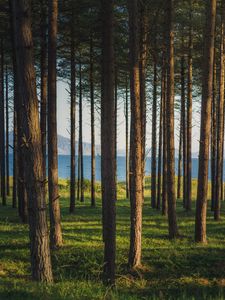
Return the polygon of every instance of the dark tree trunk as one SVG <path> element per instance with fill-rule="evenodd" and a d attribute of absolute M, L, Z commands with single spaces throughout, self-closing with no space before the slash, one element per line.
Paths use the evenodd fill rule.
<path fill-rule="evenodd" d="M 10 196 L 10 192 L 9 175 L 9 94 L 8 77 L 8 70 L 6 66 L 5 82 L 6 88 L 5 87 L 6 93 L 5 92 L 6 112 L 6 148 L 6 192 L 7 196 Z"/>
<path fill-rule="evenodd" d="M 184 53 L 182 53 L 181 62 L 181 110 L 182 130 L 182 136 L 183 142 L 182 140 L 183 150 L 183 207 L 186 208 L 186 203 L 187 203 L 186 199 L 187 193 L 187 137 L 186 132 L 187 134 L 186 125 L 186 108 L 185 89 L 185 62 Z M 183 37 L 182 38 L 182 52 L 184 52 Z"/>
<path fill-rule="evenodd" d="M 222 192 L 222 183 L 223 161 L 223 143 L 224 135 L 223 137 L 224 117 L 224 78 L 225 80 L 224 71 L 225 56 L 224 53 L 224 27 L 225 23 L 224 18 L 225 14 L 224 13 L 225 5 L 224 0 L 221 3 L 221 16 L 220 49 L 220 66 L 219 89 L 219 100 L 217 112 L 217 145 L 216 168 L 216 193 L 215 202 L 214 217 L 215 221 L 220 219 L 220 215 L 222 195 L 221 190 Z"/>
<path fill-rule="evenodd" d="M 80 61 L 79 68 L 79 87 L 80 91 L 79 96 L 79 146 L 80 164 L 80 193 L 81 197 L 79 201 L 84 202 L 84 173 L 83 154 L 83 120 L 82 101 L 82 96 L 83 98 L 82 91 L 82 66 Z"/>
<path fill-rule="evenodd" d="M 15 73 L 14 75 L 14 101 L 13 120 L 13 162 L 13 188 L 12 203 L 12 207 L 15 208 L 17 207 L 17 191 L 18 173 L 18 138 L 17 121 L 16 102 L 16 82 Z"/>
<path fill-rule="evenodd" d="M 180 130 L 179 137 L 179 147 L 178 164 L 178 173 L 177 190 L 177 198 L 180 199 L 181 197 L 181 180 L 182 164 L 182 140 L 183 142 L 182 135 L 183 132 L 182 127 L 182 118 L 180 115 L 180 128 L 179 132 Z M 182 115 L 182 112 L 181 113 Z"/>
<path fill-rule="evenodd" d="M 139 267 L 141 264 L 142 219 L 143 191 L 143 145 L 142 134 L 141 107 L 140 84 L 140 67 L 139 63 L 140 53 L 139 25 L 138 4 L 138 0 L 128 0 L 129 22 L 129 32 L 130 54 L 130 82 L 131 104 L 131 124 L 130 147 L 130 196 L 131 216 L 130 239 L 129 262 L 129 266 L 132 268 Z"/>
<path fill-rule="evenodd" d="M 47 223 L 46 210 L 46 205 L 44 193 L 44 177 L 42 168 L 43 164 L 41 145 L 41 133 L 38 112 L 38 102 L 36 88 L 36 79 L 33 55 L 33 47 L 31 27 L 30 6 L 30 1 L 22 0 L 13 1 L 10 1 L 13 18 L 14 46 L 16 69 L 16 74 L 21 75 L 16 79 L 19 89 L 19 96 L 17 99 L 16 109 L 21 111 L 21 130 L 23 134 L 23 141 L 22 152 L 24 157 L 26 157 L 25 183 L 29 201 L 29 218 L 30 240 L 32 278 L 37 281 L 52 282 L 53 278 L 52 273 Z"/>
<path fill-rule="evenodd" d="M 47 9 L 46 0 L 41 0 L 41 37 L 40 35 L 41 52 L 41 101 L 40 120 L 42 144 L 43 166 L 44 180 L 46 185 L 47 183 L 46 164 L 46 156 L 47 146 L 46 148 L 47 140 L 47 16 L 46 11 Z M 45 195 L 46 193 L 46 186 L 45 187 Z"/>
<path fill-rule="evenodd" d="M 114 83 L 114 71 L 113 26 L 113 10 L 114 0 L 102 0 L 102 60 L 102 90 L 101 113 L 101 165 L 102 187 L 103 215 L 103 226 L 104 248 L 104 256 L 103 281 L 107 284 L 113 285 L 115 282 L 115 266 L 116 244 L 116 181 L 115 158 L 115 106 Z"/>
<path fill-rule="evenodd" d="M 126 137 L 126 198 L 129 199 L 129 164 L 129 114 L 128 91 L 128 80 L 126 76 L 126 91 L 125 113 L 125 119 L 126 127 L 125 125 Z"/>
<path fill-rule="evenodd" d="M 95 158 L 95 108 L 94 89 L 94 76 L 93 47 L 93 35 L 91 32 L 90 43 L 90 75 L 89 73 L 90 79 L 90 89 L 91 109 L 91 206 L 95 208 L 96 203 L 95 194 L 95 167 L 96 163 Z"/>
<path fill-rule="evenodd" d="M 116 180 L 116 193 L 117 191 L 117 123 L 118 107 L 118 71 L 116 65 L 115 67 L 115 84 L 114 82 L 115 90 L 115 164 Z"/>
<path fill-rule="evenodd" d="M 198 186 L 196 206 L 195 240 L 197 242 L 206 243 L 206 224 L 207 202 L 208 180 L 208 172 L 209 150 L 210 127 L 211 119 L 212 88 L 213 76 L 213 68 L 214 46 L 215 29 L 216 7 L 217 0 L 207 0 L 207 12 L 205 34 L 204 54 L 203 59 L 203 66 L 202 89 L 202 97 L 201 120 L 200 140 L 199 161 Z"/>
<path fill-rule="evenodd" d="M 6 184 L 5 171 L 5 106 L 4 87 L 4 57 L 3 40 L 1 40 L 1 62 L 0 81 L 0 96 L 1 100 L 0 105 L 0 123 L 1 121 L 0 132 L 1 158 L 0 162 L 1 168 L 1 189 L 2 205 L 6 206 L 6 187 L 5 182 Z"/>
<path fill-rule="evenodd" d="M 217 81 L 216 60 L 216 52 L 214 48 L 214 57 L 213 78 L 213 88 L 211 116 L 212 117 L 211 126 L 211 209 L 213 212 L 215 207 L 216 187 L 216 154 L 217 142 L 216 144 L 217 139 L 216 134 L 217 136 L 217 129 L 216 131 L 217 122 L 216 118 L 217 106 Z"/>
<path fill-rule="evenodd" d="M 158 157 L 158 170 L 157 195 L 157 209 L 160 209 L 161 205 L 161 193 L 162 187 L 161 189 L 162 181 L 162 148 L 163 134 L 162 136 L 163 128 L 163 120 L 164 102 L 164 88 L 165 90 L 164 83 L 165 83 L 164 80 L 163 70 L 162 68 L 161 85 L 161 93 L 160 112 L 159 131 L 159 138 Z"/>
<path fill-rule="evenodd" d="M 75 59 L 75 50 L 74 29 L 74 3 L 72 3 L 71 25 L 71 47 L 70 52 L 71 50 L 70 65 L 71 69 L 70 70 L 70 102 L 71 100 L 70 107 L 70 111 L 71 133 L 70 131 L 71 137 L 71 151 L 70 182 L 70 213 L 74 213 L 75 211 L 76 186 L 76 162 L 75 164 L 76 157 L 75 146 L 76 128 L 75 123 L 76 125 L 76 95 L 75 91 L 76 81 L 75 77 L 76 72 Z"/>
<path fill-rule="evenodd" d="M 167 31 L 167 160 L 168 162 L 167 179 L 168 208 L 169 238 L 174 238 L 178 236 L 178 232 L 176 214 L 176 208 L 175 185 L 175 169 L 174 146 L 174 32 L 173 30 L 174 0 L 168 0 L 167 3 L 168 33 Z"/>
<path fill-rule="evenodd" d="M 151 206 L 152 208 L 156 208 L 156 159 L 157 139 L 157 91 L 157 68 L 156 57 L 154 57 L 154 66 L 153 93 L 153 97 L 152 116 L 152 146 L 151 165 Z"/>
<path fill-rule="evenodd" d="M 191 210 L 192 202 L 192 59 L 193 43 L 193 39 L 192 18 L 192 0 L 189 0 L 190 9 L 189 26 L 189 32 L 188 53 L 188 69 L 187 90 L 187 185 L 186 210 Z"/>
<path fill-rule="evenodd" d="M 56 51 L 57 29 L 58 1 L 56 0 L 49 0 L 49 12 L 48 45 L 48 180 L 49 198 L 50 220 L 50 242 L 52 248 L 59 248 L 62 244 L 62 236 L 61 223 L 60 208 L 58 186 L 58 160 L 57 137 L 57 121 L 56 88 Z"/>

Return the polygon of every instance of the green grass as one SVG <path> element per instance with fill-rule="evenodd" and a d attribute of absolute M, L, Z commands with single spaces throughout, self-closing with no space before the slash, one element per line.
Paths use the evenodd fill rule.
<path fill-rule="evenodd" d="M 152 210 L 149 205 L 150 201 L 148 191 L 146 195 L 143 214 L 143 268 L 137 272 L 130 272 L 127 268 L 127 260 L 129 245 L 129 201 L 125 199 L 125 188 L 121 182 L 118 186 L 117 217 L 117 271 L 116 288 L 112 291 L 103 286 L 101 282 L 101 275 L 103 256 L 103 245 L 101 235 L 101 215 L 100 186 L 98 185 L 98 195 L 97 207 L 94 209 L 90 207 L 90 193 L 86 191 L 84 204 L 77 203 L 76 215 L 69 215 L 68 210 L 69 203 L 68 182 L 60 180 L 60 187 L 62 214 L 62 220 L 64 244 L 63 248 L 52 253 L 52 258 L 55 283 L 51 285 L 33 283 L 30 278 L 28 226 L 20 224 L 16 210 L 11 209 L 9 205 L 5 207 L 0 206 L 0 299 L 26 300 L 103 299 L 208 299 L 225 299 L 225 219 L 223 215 L 220 222 L 215 222 L 211 212 L 208 213 L 208 244 L 203 246 L 194 243 L 194 212 L 185 213 L 179 200 L 177 206 L 179 228 L 182 238 L 175 241 L 168 241 L 168 231 L 166 218 L 161 216 L 160 212 Z M 146 185 L 149 189 L 149 179 Z M 196 187 L 192 194 L 196 193 Z"/>

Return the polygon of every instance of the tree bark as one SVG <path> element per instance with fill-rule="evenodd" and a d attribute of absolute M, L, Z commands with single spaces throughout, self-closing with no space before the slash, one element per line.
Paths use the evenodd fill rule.
<path fill-rule="evenodd" d="M 130 191 L 129 184 L 129 110 L 128 105 L 129 107 L 128 98 L 128 79 L 126 76 L 126 88 L 125 111 L 125 120 L 126 126 L 125 124 L 126 138 L 126 198 L 129 199 L 129 189 Z"/>
<path fill-rule="evenodd" d="M 138 1 L 136 0 L 128 0 L 129 24 L 130 61 L 130 82 L 131 104 L 131 125 L 130 148 L 130 196 L 131 216 L 130 239 L 129 262 L 129 266 L 133 268 L 139 267 L 141 264 L 141 255 L 142 223 L 143 188 L 143 154 L 142 150 L 143 145 L 142 134 L 141 106 L 140 85 L 140 70 L 139 66 L 140 50 L 139 28 Z"/>
<path fill-rule="evenodd" d="M 21 111 L 21 130 L 23 134 L 23 141 L 22 152 L 24 157 L 26 157 L 25 183 L 29 201 L 29 221 L 30 239 L 31 261 L 32 278 L 37 281 L 52 282 L 53 278 L 52 273 L 50 253 L 46 212 L 46 204 L 44 194 L 43 169 L 42 171 L 43 162 L 41 146 L 41 134 L 38 110 L 38 102 L 36 88 L 36 79 L 33 55 L 33 47 L 31 27 L 30 1 L 23 0 L 10 0 L 10 6 L 13 17 L 14 47 L 16 67 L 16 74 L 21 74 L 17 78 L 19 92 L 19 96 L 17 100 L 16 109 Z"/>
<path fill-rule="evenodd" d="M 208 172 L 209 150 L 210 125 L 211 121 L 211 117 L 210 110 L 211 112 L 212 94 L 213 70 L 214 44 L 215 30 L 216 6 L 217 0 L 207 0 L 207 12 L 205 32 L 205 39 L 203 61 L 202 93 L 201 123 L 200 138 L 199 162 L 198 185 L 196 208 L 195 238 L 195 241 L 205 243 L 206 241 L 206 224 L 207 202 L 208 180 Z"/>
<path fill-rule="evenodd" d="M 177 191 L 177 198 L 180 199 L 181 197 L 181 180 L 182 164 L 182 140 L 183 142 L 182 133 L 183 133 L 182 126 L 182 118 L 180 115 L 180 127 L 179 132 L 180 130 L 179 139 L 179 148 L 178 165 L 178 174 Z M 182 116 L 182 112 L 181 110 L 181 114 Z"/>
<path fill-rule="evenodd" d="M 169 237 L 172 239 L 178 237 L 178 231 L 176 213 L 176 208 L 175 185 L 175 172 L 174 149 L 174 35 L 173 26 L 174 4 L 174 0 L 168 0 L 167 3 L 167 17 L 168 21 L 167 44 L 167 160 L 168 162 L 167 179 L 168 208 Z"/>
<path fill-rule="evenodd" d="M 223 161 L 223 142 L 224 136 L 223 138 L 224 116 L 224 82 L 225 76 L 224 71 L 225 73 L 224 66 L 225 62 L 224 47 L 224 31 L 225 23 L 224 18 L 225 14 L 224 13 L 225 5 L 224 0 L 221 3 L 221 21 L 220 44 L 220 67 L 219 90 L 219 99 L 217 114 L 217 146 L 216 169 L 216 191 L 214 215 L 214 219 L 218 221 L 220 219 L 220 215 L 222 195 L 221 190 L 222 192 L 222 181 Z"/>
<path fill-rule="evenodd" d="M 5 83 L 6 89 L 5 87 L 6 93 L 5 91 L 6 113 L 6 148 L 5 152 L 6 150 L 6 192 L 7 196 L 10 196 L 10 192 L 9 175 L 9 91 L 8 74 L 8 70 L 6 66 L 5 77 Z"/>
<path fill-rule="evenodd" d="M 187 186 L 186 209 L 187 211 L 191 210 L 192 202 L 192 76 L 192 65 L 193 39 L 192 18 L 192 0 L 189 0 L 190 11 L 189 22 L 189 32 L 188 53 L 188 69 L 187 90 Z"/>
<path fill-rule="evenodd" d="M 83 120 L 82 101 L 82 96 L 83 98 L 82 91 L 82 66 L 80 61 L 79 68 L 79 91 L 80 89 L 79 98 L 79 146 L 80 164 L 80 197 L 81 195 L 80 201 L 83 202 L 84 202 L 84 173 L 83 154 Z"/>
<path fill-rule="evenodd" d="M 114 0 L 101 0 L 102 18 L 102 89 L 101 112 L 101 165 L 102 187 L 103 215 L 103 226 L 104 248 L 104 256 L 103 281 L 107 284 L 114 285 L 115 281 L 115 266 L 116 244 L 116 181 L 115 158 L 115 106 L 114 83 L 115 76 L 114 71 L 114 50 L 113 45 L 114 41 L 113 36 L 114 29 L 113 28 L 113 12 Z"/>
<path fill-rule="evenodd" d="M 58 160 L 57 137 L 57 120 L 56 87 L 56 82 L 57 78 L 56 69 L 56 51 L 57 29 L 58 1 L 56 0 L 49 0 L 49 10 L 48 45 L 48 179 L 49 199 L 50 221 L 50 243 L 52 248 L 59 248 L 62 244 L 62 236 L 61 223 L 60 208 L 58 186 Z"/>

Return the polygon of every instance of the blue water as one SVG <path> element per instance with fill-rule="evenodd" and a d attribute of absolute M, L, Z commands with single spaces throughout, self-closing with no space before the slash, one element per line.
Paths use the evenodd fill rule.
<path fill-rule="evenodd" d="M 70 177 L 70 156 L 68 155 L 59 155 L 58 159 L 59 173 L 59 177 L 65 179 Z M 118 157 L 117 166 L 117 177 L 119 181 L 124 181 L 125 179 L 126 173 L 126 161 L 125 157 Z M 84 176 L 87 180 L 91 178 L 91 157 L 89 156 L 84 156 Z M 96 180 L 99 181 L 101 180 L 101 167 L 100 163 L 101 161 L 101 157 L 97 155 L 96 160 Z M 193 178 L 197 178 L 198 174 L 198 159 L 192 159 L 192 176 Z M 149 175 L 151 172 L 151 159 L 147 157 L 146 164 L 146 175 Z M 12 163 L 13 157 L 11 153 L 9 158 L 10 164 L 10 174 L 12 177 L 13 166 L 12 168 Z M 176 164 L 175 171 L 177 175 L 178 167 L 178 161 L 176 158 Z M 225 163 L 224 165 L 224 171 L 225 169 Z M 210 177 L 210 171 L 209 173 L 209 179 Z M 77 175 L 77 171 L 76 169 L 76 173 Z"/>

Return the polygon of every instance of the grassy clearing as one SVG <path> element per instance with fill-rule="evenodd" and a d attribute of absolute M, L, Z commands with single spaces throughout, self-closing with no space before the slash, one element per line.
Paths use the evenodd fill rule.
<path fill-rule="evenodd" d="M 55 281 L 54 285 L 37 284 L 30 281 L 30 271 L 28 243 L 28 225 L 21 225 L 18 219 L 16 211 L 8 207 L 0 207 L 0 299 L 27 300 L 45 300 L 52 299 L 56 300 L 69 299 L 184 299 L 225 299 L 225 220 L 224 215 L 220 222 L 215 222 L 209 210 L 208 217 L 208 244 L 204 246 L 195 244 L 193 240 L 194 230 L 194 212 L 185 213 L 179 200 L 177 207 L 179 226 L 182 238 L 175 241 L 168 241 L 167 220 L 157 211 L 150 209 L 149 193 L 146 193 L 143 218 L 143 269 L 135 273 L 129 273 L 126 266 L 129 246 L 129 201 L 125 199 L 125 189 L 122 183 L 118 184 L 119 195 L 117 203 L 117 286 L 114 291 L 110 291 L 101 284 L 101 274 L 103 255 L 103 246 L 101 238 L 101 208 L 100 193 L 98 193 L 97 207 L 94 209 L 90 207 L 90 196 L 87 183 L 86 199 L 84 204 L 77 203 L 76 215 L 69 215 L 68 210 L 69 202 L 68 185 L 67 181 L 60 181 L 60 190 L 61 198 L 64 245 L 62 249 L 52 253 L 52 257 Z M 149 188 L 149 180 L 147 180 L 146 188 Z M 196 186 L 195 180 L 192 186 Z M 196 191 L 194 187 L 193 196 Z"/>

